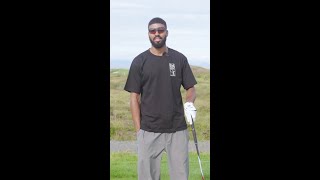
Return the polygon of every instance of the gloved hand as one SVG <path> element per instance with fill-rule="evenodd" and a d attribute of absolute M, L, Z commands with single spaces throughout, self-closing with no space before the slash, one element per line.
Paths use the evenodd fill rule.
<path fill-rule="evenodd" d="M 196 118 L 196 109 L 193 104 L 192 102 L 186 102 L 184 105 L 185 117 L 186 115 L 187 122 L 191 125 L 192 123 L 192 121 L 191 116 L 193 119 L 194 122 Z"/>

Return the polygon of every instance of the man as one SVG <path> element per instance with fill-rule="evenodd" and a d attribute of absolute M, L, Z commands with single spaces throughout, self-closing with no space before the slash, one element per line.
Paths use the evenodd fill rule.
<path fill-rule="evenodd" d="M 183 54 L 166 46 L 166 39 L 168 36 L 167 23 L 162 19 L 157 17 L 152 19 L 148 25 L 148 34 L 152 47 L 138 55 L 132 62 L 126 84 L 124 90 L 130 92 L 130 107 L 135 128 L 137 132 L 138 152 L 138 180 L 160 180 L 160 168 L 162 152 L 166 151 L 168 158 L 170 177 L 171 180 L 187 180 L 189 172 L 188 146 L 189 136 L 186 121 L 184 117 L 184 113 L 187 118 L 188 124 L 192 123 L 191 116 L 195 122 L 196 113 L 196 109 L 193 104 L 196 98 L 195 87 L 197 83 L 186 58 Z M 183 106 L 180 89 L 181 85 L 186 89 L 186 102 Z"/>

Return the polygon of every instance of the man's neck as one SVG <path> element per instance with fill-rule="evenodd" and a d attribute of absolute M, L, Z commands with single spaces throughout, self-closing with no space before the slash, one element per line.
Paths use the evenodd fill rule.
<path fill-rule="evenodd" d="M 168 53 L 168 49 L 166 45 L 164 45 L 164 46 L 160 48 L 156 48 L 152 46 L 149 50 L 150 50 L 151 53 L 157 56 L 163 56 L 163 55 L 165 52 Z"/>

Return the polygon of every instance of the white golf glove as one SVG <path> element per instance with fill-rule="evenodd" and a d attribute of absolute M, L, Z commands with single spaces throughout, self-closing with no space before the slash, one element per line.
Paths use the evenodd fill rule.
<path fill-rule="evenodd" d="M 193 104 L 192 102 L 186 102 L 184 105 L 184 109 L 187 122 L 191 125 L 192 123 L 192 121 L 191 116 L 193 119 L 194 122 L 196 118 L 196 109 Z"/>

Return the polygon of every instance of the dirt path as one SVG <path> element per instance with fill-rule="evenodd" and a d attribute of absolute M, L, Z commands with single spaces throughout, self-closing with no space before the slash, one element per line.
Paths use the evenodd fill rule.
<path fill-rule="evenodd" d="M 110 152 L 136 152 L 136 141 L 117 141 L 111 140 L 110 143 Z M 200 153 L 203 152 L 210 152 L 210 141 L 200 141 L 202 142 L 198 142 L 198 146 Z M 189 151 L 194 152 L 196 152 L 196 150 L 195 146 L 194 141 L 189 141 Z"/>

